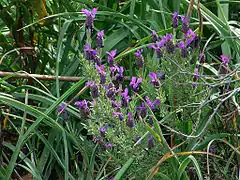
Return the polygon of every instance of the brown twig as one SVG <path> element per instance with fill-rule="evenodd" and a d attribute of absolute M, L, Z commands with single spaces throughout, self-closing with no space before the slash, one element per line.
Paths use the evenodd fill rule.
<path fill-rule="evenodd" d="M 25 73 L 9 72 L 0 71 L 0 77 L 5 77 L 9 76 L 9 78 L 18 78 L 27 79 L 34 78 L 38 80 L 50 81 L 54 81 L 56 80 L 56 76 L 48 75 L 31 74 Z M 59 80 L 61 81 L 72 82 L 77 82 L 81 80 L 82 78 L 83 77 L 69 76 L 59 76 Z M 123 79 L 128 80 L 130 80 L 130 78 L 131 77 L 127 76 Z"/>
<path fill-rule="evenodd" d="M 187 14 L 188 20 L 190 19 L 193 8 L 194 2 L 194 0 L 190 0 L 188 8 L 188 10 Z"/>
<path fill-rule="evenodd" d="M 10 78 L 19 78 L 28 79 L 35 78 L 39 80 L 52 81 L 56 80 L 56 76 L 46 75 L 32 74 L 18 73 L 10 72 L 6 72 L 0 71 L 0 77 L 5 77 L 10 76 Z M 59 76 L 59 80 L 62 81 L 73 82 L 77 82 L 82 79 L 81 77 L 67 76 Z"/>

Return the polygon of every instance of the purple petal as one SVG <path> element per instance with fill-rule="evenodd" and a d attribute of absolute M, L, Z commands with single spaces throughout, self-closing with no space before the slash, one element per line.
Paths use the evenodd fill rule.
<path fill-rule="evenodd" d="M 138 79 L 136 83 L 139 84 L 142 82 L 142 78 L 141 77 L 139 78 Z"/>
<path fill-rule="evenodd" d="M 93 8 L 91 12 L 92 15 L 95 15 L 98 10 L 98 8 Z"/>
<path fill-rule="evenodd" d="M 152 79 L 156 79 L 157 78 L 155 73 L 154 72 L 150 72 L 149 77 Z"/>
<path fill-rule="evenodd" d="M 132 82 L 131 80 L 130 85 L 134 85 L 137 79 L 136 77 L 132 77 Z"/>
<path fill-rule="evenodd" d="M 84 46 L 84 51 L 86 51 L 90 50 L 90 45 L 89 44 Z"/>
<path fill-rule="evenodd" d="M 172 34 L 167 34 L 166 37 L 167 42 L 168 41 L 172 41 Z"/>
<path fill-rule="evenodd" d="M 100 30 L 102 31 L 97 32 L 97 36 L 98 38 L 102 38 L 104 35 L 104 30 Z"/>
<path fill-rule="evenodd" d="M 92 13 L 86 9 L 82 9 L 81 12 L 82 12 L 86 15 L 88 16 Z"/>
<path fill-rule="evenodd" d="M 155 105 L 159 105 L 160 104 L 160 100 L 154 100 L 153 104 Z"/>
<path fill-rule="evenodd" d="M 147 47 L 150 48 L 157 50 L 155 49 L 157 49 L 154 44 L 151 44 Z"/>

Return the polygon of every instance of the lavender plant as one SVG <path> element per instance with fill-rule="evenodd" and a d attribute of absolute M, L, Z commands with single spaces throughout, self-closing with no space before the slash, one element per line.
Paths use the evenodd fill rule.
<path fill-rule="evenodd" d="M 130 156 L 134 158 L 133 168 L 129 170 L 128 177 L 132 176 L 138 179 L 146 178 L 148 170 L 157 163 L 157 157 L 164 155 L 167 151 L 163 149 L 164 145 L 158 141 L 162 142 L 153 133 L 156 129 L 153 119 L 157 119 L 159 124 L 166 128 L 165 133 L 162 137 L 167 143 L 164 147 L 169 149 L 176 145 L 171 139 L 176 138 L 170 133 L 173 132 L 188 137 L 195 132 L 198 124 L 200 115 L 196 111 L 196 106 L 189 105 L 193 102 L 200 102 L 207 98 L 208 94 L 203 93 L 209 87 L 201 85 L 204 80 L 201 76 L 202 71 L 201 66 L 205 61 L 205 55 L 201 52 L 199 47 L 200 39 L 198 35 L 190 28 L 187 16 L 179 16 L 177 12 L 173 14 L 172 23 L 174 33 L 159 37 L 153 29 L 152 34 L 152 43 L 148 46 L 149 50 L 139 49 L 134 53 L 136 68 L 136 73 L 132 78 L 125 75 L 126 69 L 116 62 L 115 58 L 117 54 L 117 49 L 107 51 L 104 59 L 100 59 L 99 50 L 93 49 L 89 39 L 86 46 L 84 46 L 85 57 L 81 62 L 84 75 L 89 78 L 85 86 L 89 87 L 91 98 L 76 102 L 75 105 L 79 107 L 82 117 L 84 117 L 88 123 L 88 132 L 94 143 L 99 144 L 101 156 L 107 160 L 110 156 L 112 160 L 110 166 L 115 167 L 123 165 Z M 97 33 L 96 44 L 96 48 L 102 49 L 104 45 L 103 39 L 104 30 Z M 88 37 L 93 33 L 93 17 L 90 21 L 87 12 L 86 27 L 90 29 Z M 182 22 L 182 32 L 176 33 L 176 29 L 179 24 L 179 18 Z M 225 66 L 228 62 L 228 58 L 222 55 L 222 60 Z M 150 48 L 157 52 L 152 57 L 144 55 L 151 54 Z M 160 169 L 166 174 L 171 174 L 171 169 Z M 177 142 L 181 141 L 182 137 L 178 137 Z M 174 178 L 179 175 L 175 171 Z M 106 62 L 107 66 L 102 65 L 102 62 Z M 83 10 L 84 13 L 89 11 Z"/>

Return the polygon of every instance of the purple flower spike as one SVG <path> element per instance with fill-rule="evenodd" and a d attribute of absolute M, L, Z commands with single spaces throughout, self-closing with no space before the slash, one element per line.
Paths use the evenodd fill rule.
<path fill-rule="evenodd" d="M 199 69 L 200 68 L 196 67 L 194 73 L 193 82 L 194 82 L 192 86 L 194 87 L 192 88 L 196 88 L 197 86 L 197 84 L 196 83 L 199 77 Z"/>
<path fill-rule="evenodd" d="M 159 39 L 157 34 L 155 30 L 152 30 L 152 42 L 156 43 L 155 42 L 159 40 L 157 39 Z"/>
<path fill-rule="evenodd" d="M 128 127 L 133 128 L 134 126 L 133 117 L 131 116 L 133 116 L 131 112 L 130 112 L 126 115 L 128 116 L 127 121 L 126 123 Z"/>
<path fill-rule="evenodd" d="M 98 53 L 98 51 L 93 49 L 92 50 L 90 44 L 84 46 L 84 50 L 86 53 L 86 59 L 90 61 L 95 61 L 96 57 L 96 56 Z"/>
<path fill-rule="evenodd" d="M 99 97 L 99 93 L 97 84 L 93 81 L 89 81 L 91 82 L 87 82 L 86 85 L 89 86 L 90 86 L 91 95 L 93 99 L 97 99 L 95 98 Z"/>
<path fill-rule="evenodd" d="M 172 34 L 166 34 L 166 43 L 168 41 L 172 41 L 173 37 Z"/>
<path fill-rule="evenodd" d="M 99 131 L 100 129 L 100 135 L 101 137 L 105 137 L 105 134 L 108 128 L 108 126 L 105 127 L 101 126 L 100 127 Z"/>
<path fill-rule="evenodd" d="M 166 42 L 166 52 L 170 54 L 174 53 L 175 49 L 175 47 L 172 40 L 173 40 L 173 38 L 172 34 L 168 34 L 165 36 Z"/>
<path fill-rule="evenodd" d="M 154 147 L 154 139 L 152 135 L 150 135 L 148 139 L 148 149 L 150 149 Z"/>
<path fill-rule="evenodd" d="M 123 113 L 118 112 L 114 112 L 111 114 L 115 117 L 118 117 L 121 122 L 124 118 L 122 114 Z"/>
<path fill-rule="evenodd" d="M 205 54 L 204 53 L 200 53 L 199 56 L 199 63 L 202 64 L 205 62 L 206 58 Z"/>
<path fill-rule="evenodd" d="M 199 71 L 198 66 L 196 69 L 195 67 L 194 76 L 194 82 L 196 82 L 199 77 Z"/>
<path fill-rule="evenodd" d="M 111 100 L 115 100 L 116 94 L 118 92 L 113 84 L 114 83 L 109 83 L 107 87 L 106 85 L 106 89 L 109 91 L 106 92 L 106 96 Z"/>
<path fill-rule="evenodd" d="M 128 88 L 125 88 L 124 92 L 122 94 L 121 92 L 122 100 L 122 105 L 123 107 L 127 107 L 130 99 L 130 96 L 128 96 Z"/>
<path fill-rule="evenodd" d="M 181 56 L 182 58 L 186 58 L 188 56 L 188 52 L 187 47 L 183 41 L 179 42 L 177 45 L 181 50 Z"/>
<path fill-rule="evenodd" d="M 177 28 L 178 26 L 178 21 L 179 15 L 178 17 L 178 12 L 175 12 L 173 15 L 172 22 L 172 26 L 173 28 Z"/>
<path fill-rule="evenodd" d="M 98 73 L 100 77 L 100 84 L 105 84 L 106 80 L 106 72 L 104 71 L 105 67 L 104 65 L 98 66 L 96 63 L 95 66 L 98 71 Z"/>
<path fill-rule="evenodd" d="M 117 69 L 116 80 L 118 84 L 122 84 L 124 80 L 124 74 L 123 76 L 124 70 L 122 66 L 118 68 Z"/>
<path fill-rule="evenodd" d="M 152 111 L 153 111 L 157 108 L 155 107 L 160 104 L 160 100 L 154 100 L 152 103 L 149 97 L 147 96 L 145 97 L 147 105 L 149 106 Z"/>
<path fill-rule="evenodd" d="M 116 49 L 109 52 L 107 52 L 105 53 L 109 55 L 108 58 L 108 63 L 110 67 L 113 67 L 114 63 L 114 58 L 116 54 L 117 49 L 116 51 Z"/>
<path fill-rule="evenodd" d="M 136 52 L 134 54 L 136 58 L 136 60 L 135 61 L 138 68 L 142 68 L 144 64 L 144 59 L 142 55 L 143 49 L 141 49 Z"/>
<path fill-rule="evenodd" d="M 147 114 L 147 109 L 144 103 L 142 101 L 142 106 L 137 106 L 136 108 L 137 112 L 139 109 L 140 113 L 140 116 L 143 118 L 145 118 Z"/>
<path fill-rule="evenodd" d="M 157 74 L 153 72 L 152 71 L 149 75 L 150 79 L 151 77 L 151 82 L 150 80 L 149 84 L 152 84 L 157 88 L 161 87 L 160 86 L 160 81 L 157 76 L 161 77 L 163 75 L 161 73 L 157 73 Z"/>
<path fill-rule="evenodd" d="M 57 111 L 60 112 L 64 109 L 65 112 L 65 109 L 66 105 L 64 104 L 62 104 L 58 106 Z"/>
<path fill-rule="evenodd" d="M 183 16 L 181 16 L 182 24 L 182 31 L 185 35 L 189 29 L 189 27 L 188 18 L 186 14 Z"/>
<path fill-rule="evenodd" d="M 163 36 L 160 41 L 159 44 L 160 45 L 157 44 L 159 47 L 162 47 L 166 44 L 167 40 L 166 36 Z"/>
<path fill-rule="evenodd" d="M 110 67 L 110 75 L 112 79 L 112 81 L 116 87 L 116 88 L 120 87 L 118 86 L 123 83 L 124 79 L 124 74 L 123 76 L 124 71 L 123 67 L 113 66 L 114 67 Z"/>
<path fill-rule="evenodd" d="M 116 100 L 113 100 L 112 103 L 112 107 L 116 109 L 117 112 L 120 112 L 121 104 L 117 103 Z"/>
<path fill-rule="evenodd" d="M 223 63 L 225 65 L 229 63 L 230 53 L 227 57 L 223 55 L 220 56 Z"/>
<path fill-rule="evenodd" d="M 130 82 L 130 86 L 131 86 L 133 91 L 136 92 L 140 91 L 139 90 L 139 85 L 141 84 L 142 80 L 141 76 L 140 78 L 132 77 L 132 81 Z"/>
<path fill-rule="evenodd" d="M 82 114 L 86 116 L 89 115 L 90 111 L 89 107 L 88 106 L 88 102 L 85 100 L 81 101 L 74 102 L 76 103 L 75 104 L 78 108 L 79 106 L 80 111 L 81 109 Z"/>
<path fill-rule="evenodd" d="M 187 48 L 188 46 L 191 47 L 193 49 L 197 48 L 199 44 L 200 40 L 198 36 L 190 29 L 189 29 L 186 34 L 185 37 L 187 39 L 186 44 Z"/>
<path fill-rule="evenodd" d="M 96 12 L 97 12 L 98 8 L 93 8 L 92 11 L 90 11 L 86 9 L 82 9 L 82 11 L 86 16 L 86 25 L 87 29 L 89 29 L 92 33 L 94 26 L 94 24 L 93 24 Z"/>
<path fill-rule="evenodd" d="M 96 42 L 96 46 L 99 48 L 103 48 L 104 46 L 103 38 L 104 34 L 104 30 L 102 30 L 97 33 Z"/>
<path fill-rule="evenodd" d="M 143 49 L 139 49 L 138 51 L 133 54 L 137 57 L 140 56 L 141 56 L 141 55 L 143 51 Z"/>
<path fill-rule="evenodd" d="M 162 41 L 158 42 L 157 41 L 155 45 L 153 44 L 149 45 L 148 48 L 151 48 L 155 50 L 156 52 L 157 59 L 158 58 L 164 57 L 163 56 L 163 54 L 161 49 L 164 44 L 164 42 Z"/>

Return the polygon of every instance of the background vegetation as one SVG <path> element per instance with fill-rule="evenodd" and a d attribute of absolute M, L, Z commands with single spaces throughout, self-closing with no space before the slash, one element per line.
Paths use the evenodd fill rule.
<path fill-rule="evenodd" d="M 72 1 L 60 0 L 1 0 L 0 9 L 0 123 L 0 179 L 22 178 L 29 173 L 35 179 L 105 179 L 113 177 L 117 179 L 205 179 L 239 179 L 240 157 L 239 147 L 240 108 L 239 104 L 240 90 L 239 82 L 240 50 L 240 2 L 228 0 L 190 0 L 115 0 L 76 0 Z M 139 105 L 146 95 L 162 100 L 158 110 L 152 113 L 148 106 L 149 115 L 153 120 L 153 126 L 146 119 L 136 130 L 143 143 L 139 146 L 129 138 L 133 138 L 138 134 L 130 133 L 127 129 L 123 139 L 116 138 L 114 132 L 108 132 L 107 137 L 115 142 L 115 149 L 103 151 L 99 144 L 92 140 L 99 130 L 99 124 L 89 123 L 102 118 L 104 123 L 109 123 L 101 113 L 105 111 L 104 107 L 111 108 L 102 94 L 103 105 L 92 109 L 92 115 L 90 119 L 81 115 L 79 109 L 73 104 L 78 100 L 92 100 L 88 88 L 85 84 L 88 80 L 97 79 L 98 74 L 94 67 L 85 60 L 84 47 L 89 41 L 88 32 L 85 25 L 86 16 L 80 10 L 98 8 L 94 23 L 94 31 L 91 36 L 94 45 L 97 31 L 104 29 L 104 47 L 100 51 L 99 55 L 104 65 L 108 64 L 106 52 L 117 49 L 115 60 L 119 65 L 124 67 L 124 75 L 129 78 L 133 76 L 143 77 L 140 94 L 133 94 L 130 108 L 124 111 L 126 119 L 128 111 L 134 109 L 135 105 Z M 165 54 L 161 60 L 157 59 L 153 51 L 147 48 L 151 42 L 153 29 L 161 37 L 174 31 L 172 27 L 172 14 L 177 11 L 181 16 L 187 14 L 190 18 L 190 25 L 193 30 L 201 39 L 200 45 L 185 60 L 180 57 L 179 53 L 172 55 Z M 148 73 L 165 71 L 165 80 L 161 80 L 161 89 L 152 88 L 148 83 Z M 143 55 L 146 63 L 143 70 L 136 69 L 134 53 L 140 49 L 144 49 Z M 192 88 L 194 70 L 198 64 L 201 69 L 197 89 Z M 219 55 L 229 55 L 230 59 L 229 65 L 224 66 Z M 154 149 L 147 148 L 147 143 L 150 133 L 154 138 Z M 183 38 L 180 24 L 176 30 L 176 41 Z M 67 105 L 66 111 L 61 112 L 56 109 L 63 104 Z M 198 63 L 202 53 L 205 57 L 205 63 Z M 72 76 L 64 81 L 58 76 Z M 12 78 L 17 75 L 7 72 L 17 72 L 18 78 Z M 35 75 L 48 75 L 41 78 Z M 127 79 L 122 86 L 129 84 Z M 53 80 L 49 80 L 50 76 L 54 76 Z M 24 76 L 29 78 L 20 78 Z"/>

